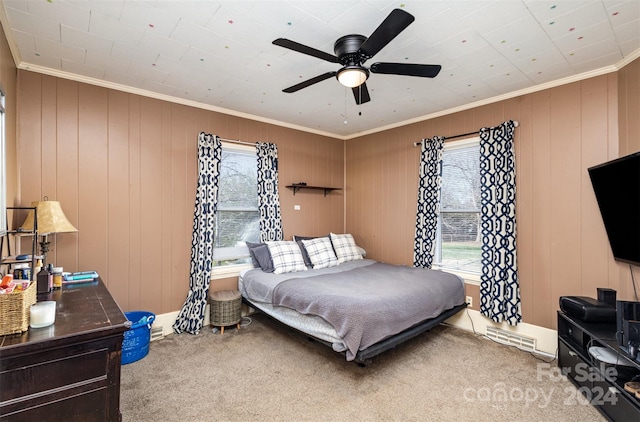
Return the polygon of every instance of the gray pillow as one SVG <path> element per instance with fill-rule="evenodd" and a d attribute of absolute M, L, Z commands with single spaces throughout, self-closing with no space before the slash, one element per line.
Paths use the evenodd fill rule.
<path fill-rule="evenodd" d="M 313 265 L 306 250 L 303 245 L 302 240 L 311 240 L 320 237 L 325 237 L 329 238 L 329 235 L 321 236 L 298 236 L 294 235 L 292 240 L 296 241 L 302 252 L 303 258 L 305 265 L 309 268 L 313 268 Z"/>
<path fill-rule="evenodd" d="M 273 272 L 274 268 L 270 253 L 268 248 L 265 243 L 258 243 L 246 242 L 246 244 L 249 249 L 250 254 L 254 268 L 261 268 L 265 272 Z"/>

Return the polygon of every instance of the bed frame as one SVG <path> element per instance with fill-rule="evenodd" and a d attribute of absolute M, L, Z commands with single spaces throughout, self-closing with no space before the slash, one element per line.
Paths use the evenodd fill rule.
<path fill-rule="evenodd" d="M 464 303 L 445 311 L 437 316 L 433 318 L 425 320 L 409 328 L 370 346 L 365 349 L 359 350 L 355 357 L 354 361 L 361 366 L 367 366 L 372 363 L 372 358 L 429 330 L 466 308 L 468 304 Z M 242 301 L 257 312 L 260 312 L 284 326 L 299 332 L 311 339 L 332 348 L 332 344 L 326 341 L 312 336 L 286 324 L 280 321 L 276 318 L 260 310 L 260 308 L 253 304 L 243 296 Z M 347 352 L 339 352 L 344 356 Z"/>

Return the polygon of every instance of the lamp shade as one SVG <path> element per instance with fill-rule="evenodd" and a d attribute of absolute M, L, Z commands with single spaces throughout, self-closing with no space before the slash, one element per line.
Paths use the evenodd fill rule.
<path fill-rule="evenodd" d="M 56 201 L 35 201 L 31 203 L 31 206 L 36 208 L 37 216 L 37 232 L 42 235 L 52 233 L 74 232 L 78 231 L 67 219 L 61 207 L 60 202 Z M 24 231 L 34 231 L 34 212 L 30 211 L 21 227 Z"/>
<path fill-rule="evenodd" d="M 337 78 L 341 84 L 347 87 L 352 88 L 362 85 L 366 81 L 368 77 L 368 71 L 364 68 L 357 66 L 346 66 L 337 72 Z"/>

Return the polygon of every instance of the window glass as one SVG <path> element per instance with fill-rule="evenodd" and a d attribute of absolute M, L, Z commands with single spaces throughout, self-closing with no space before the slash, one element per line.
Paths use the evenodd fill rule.
<path fill-rule="evenodd" d="M 443 158 L 443 167 L 441 197 L 441 208 L 438 226 L 436 253 L 434 258 L 435 264 L 441 267 L 463 271 L 477 273 L 481 272 L 480 212 L 479 138 L 468 140 L 446 143 Z"/>
<path fill-rule="evenodd" d="M 219 194 L 216 219 L 216 225 L 214 245 L 214 266 L 222 266 L 247 263 L 251 262 L 245 242 L 259 242 L 259 220 L 257 186 L 257 159 L 254 147 L 248 147 L 223 145 L 219 185 Z"/>

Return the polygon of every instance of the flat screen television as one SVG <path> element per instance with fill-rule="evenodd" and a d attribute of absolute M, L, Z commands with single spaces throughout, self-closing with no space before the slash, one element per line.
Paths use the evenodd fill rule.
<path fill-rule="evenodd" d="M 640 266 L 640 151 L 590 168 L 588 171 L 614 258 L 618 261 Z"/>

